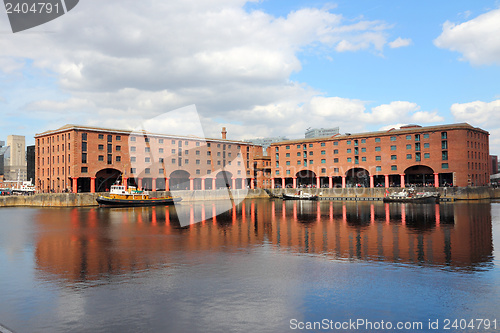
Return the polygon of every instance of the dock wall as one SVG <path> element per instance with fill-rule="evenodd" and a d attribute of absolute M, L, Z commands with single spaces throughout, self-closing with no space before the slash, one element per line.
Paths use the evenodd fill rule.
<path fill-rule="evenodd" d="M 456 187 L 438 188 L 428 187 L 426 188 L 417 188 L 417 192 L 422 192 L 427 191 L 440 193 L 441 198 L 447 198 L 451 200 L 475 200 L 500 198 L 500 188 L 484 187 Z M 383 198 L 386 193 L 386 188 L 306 188 L 301 191 L 322 197 L 335 198 Z M 279 196 L 284 193 L 293 194 L 297 192 L 297 189 L 274 189 L 270 190 L 272 194 Z M 392 193 L 401 191 L 401 188 L 389 188 L 388 190 L 392 195 Z"/>
<path fill-rule="evenodd" d="M 24 206 L 43 207 L 76 207 L 97 206 L 96 198 L 100 195 L 105 195 L 106 193 L 47 193 L 43 194 L 38 194 L 27 196 L 20 195 L 0 196 L 0 207 Z M 238 190 L 228 191 L 224 189 L 214 190 L 176 191 L 170 192 L 166 191 L 150 192 L 151 197 L 162 197 L 171 195 L 181 197 L 183 202 L 221 200 L 227 199 L 231 197 L 234 199 L 257 198 L 269 198 L 268 194 L 263 190 L 258 189 L 254 190 Z"/>
<path fill-rule="evenodd" d="M 24 206 L 43 207 L 78 207 L 97 206 L 96 198 L 105 193 L 52 193 L 50 194 L 37 194 L 29 196 L 0 196 L 0 207 Z M 161 197 L 170 195 L 182 197 L 184 202 L 222 200 L 232 196 L 233 199 L 256 198 L 268 198 L 269 194 L 264 190 L 260 189 L 248 190 L 237 190 L 229 191 L 222 189 L 218 190 L 207 190 L 160 192 L 152 192 L 151 196 Z M 321 196 L 327 199 L 332 199 L 365 200 L 377 198 L 383 198 L 386 192 L 386 188 L 322 188 L 320 189 L 312 188 L 302 190 L 305 192 Z M 457 187 L 453 188 L 429 188 L 420 190 L 439 191 L 441 197 L 451 201 L 456 200 L 475 200 L 500 198 L 500 189 L 496 189 L 489 187 Z M 273 189 L 268 191 L 274 195 L 280 196 L 284 192 L 292 194 L 296 192 L 296 189 Z M 398 188 L 389 188 L 390 193 L 401 190 Z"/>

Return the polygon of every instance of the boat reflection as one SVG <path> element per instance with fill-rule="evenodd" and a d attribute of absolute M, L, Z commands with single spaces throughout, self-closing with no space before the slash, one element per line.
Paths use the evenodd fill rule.
<path fill-rule="evenodd" d="M 330 259 L 376 261 L 413 265 L 425 265 L 464 270 L 484 269 L 491 265 L 493 248 L 490 203 L 412 204 L 393 204 L 374 202 L 277 201 L 247 200 L 236 206 L 228 207 L 226 203 L 207 203 L 185 204 L 180 210 L 173 206 L 100 209 L 42 209 L 36 217 L 39 230 L 36 243 L 36 264 L 40 273 L 53 274 L 62 279 L 72 281 L 101 279 L 137 271 L 145 271 L 156 268 L 175 267 L 180 256 L 199 257 L 199 262 L 218 252 L 234 252 L 269 246 L 276 251 L 285 251 L 290 253 L 320 255 Z M 202 219 L 201 223 L 180 227 L 179 218 L 180 214 L 193 220 Z"/>

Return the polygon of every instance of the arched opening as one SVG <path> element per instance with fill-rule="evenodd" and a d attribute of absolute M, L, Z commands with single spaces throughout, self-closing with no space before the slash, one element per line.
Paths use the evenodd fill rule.
<path fill-rule="evenodd" d="M 79 177 L 77 181 L 77 192 L 80 193 L 87 193 L 91 191 L 91 178 L 87 177 Z"/>
<path fill-rule="evenodd" d="M 102 169 L 96 173 L 95 177 L 96 177 L 95 191 L 98 192 L 102 192 L 109 191 L 109 190 L 113 184 L 115 184 L 119 179 L 121 182 L 121 171 L 111 168 L 105 168 L 107 169 Z"/>
<path fill-rule="evenodd" d="M 433 169 L 427 166 L 421 165 L 415 165 L 410 167 L 405 170 L 405 182 L 411 186 L 434 186 L 434 173 Z"/>
<path fill-rule="evenodd" d="M 352 168 L 346 172 L 346 187 L 369 187 L 370 185 L 369 177 L 369 173 L 366 169 L 362 168 Z"/>
<path fill-rule="evenodd" d="M 232 173 L 227 171 L 222 171 L 218 173 L 216 177 L 216 189 L 225 188 L 230 188 L 232 184 Z"/>
<path fill-rule="evenodd" d="M 296 173 L 297 181 L 297 187 L 315 187 L 316 185 L 316 175 L 313 171 L 307 170 L 302 170 Z"/>
<path fill-rule="evenodd" d="M 169 182 L 170 190 L 189 190 L 190 188 L 190 178 L 189 180 L 190 175 L 188 171 L 182 170 L 176 170 L 171 173 L 169 179 L 170 177 L 170 184 Z"/>
<path fill-rule="evenodd" d="M 284 187 L 287 188 L 293 188 L 293 178 L 288 177 L 286 178 L 285 179 L 285 183 Z"/>

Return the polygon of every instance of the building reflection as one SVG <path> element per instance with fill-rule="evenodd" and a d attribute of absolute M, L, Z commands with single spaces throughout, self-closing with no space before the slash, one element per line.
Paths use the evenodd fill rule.
<path fill-rule="evenodd" d="M 322 255 L 332 259 L 378 261 L 416 265 L 431 265 L 461 269 L 477 269 L 491 264 L 493 250 L 490 203 L 458 203 L 434 205 L 390 204 L 367 202 L 327 202 L 246 200 L 236 207 L 227 202 L 214 202 L 183 204 L 181 208 L 169 207 L 146 207 L 142 208 L 43 210 L 37 215 L 37 224 L 41 231 L 36 244 L 36 257 L 37 267 L 41 273 L 55 274 L 59 278 L 71 281 L 98 279 L 161 267 L 175 267 L 181 259 L 191 258 L 195 261 L 212 260 L 217 252 L 233 252 L 246 251 L 255 247 L 270 246 L 279 251 Z M 193 221 L 204 220 L 181 228 L 179 217 Z"/>

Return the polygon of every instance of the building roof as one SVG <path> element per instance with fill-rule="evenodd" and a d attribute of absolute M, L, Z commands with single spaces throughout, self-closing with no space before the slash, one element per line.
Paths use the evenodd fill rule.
<path fill-rule="evenodd" d="M 187 136 L 170 134 L 166 134 L 149 132 L 144 130 L 140 131 L 107 128 L 67 124 L 55 130 L 51 130 L 40 133 L 35 134 L 35 138 L 51 135 L 64 132 L 71 130 L 88 131 L 119 134 L 130 135 L 132 134 L 144 136 L 144 135 L 165 138 L 188 140 L 208 141 L 213 142 L 218 142 L 249 145 L 251 143 L 243 141 L 232 140 L 222 139 L 206 138 L 195 136 Z"/>
<path fill-rule="evenodd" d="M 460 129 L 468 129 L 482 132 L 485 134 L 490 135 L 487 131 L 474 127 L 467 123 L 458 123 L 456 124 L 451 124 L 431 126 L 422 127 L 417 125 L 411 125 L 403 126 L 398 129 L 393 128 L 385 131 L 368 132 L 351 134 L 348 133 L 335 135 L 330 137 L 325 137 L 302 139 L 291 140 L 274 143 L 271 144 L 271 146 L 287 144 L 307 143 L 327 141 L 343 140 L 352 138 L 353 139 L 357 139 L 373 137 L 386 136 L 401 135 L 410 134 L 418 132 L 420 133 L 438 131 Z"/>

